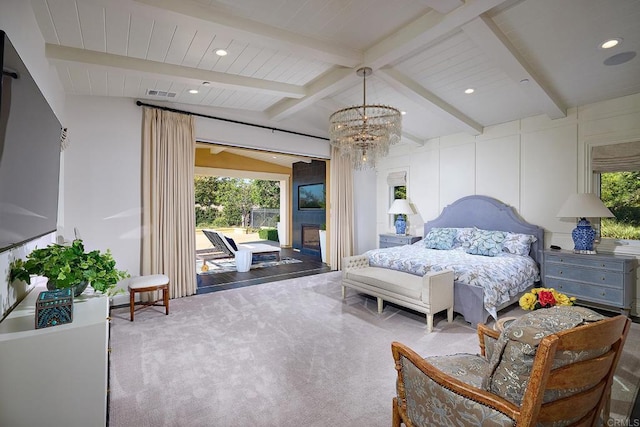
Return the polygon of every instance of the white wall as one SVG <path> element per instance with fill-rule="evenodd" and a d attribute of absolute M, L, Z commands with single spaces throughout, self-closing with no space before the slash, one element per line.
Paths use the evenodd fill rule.
<path fill-rule="evenodd" d="M 133 275 L 140 275 L 141 229 L 141 131 L 142 110 L 132 99 L 100 97 L 70 96 L 67 101 L 67 110 L 69 137 L 69 146 L 64 152 L 64 191 L 63 200 L 64 212 L 59 219 L 60 233 L 68 239 L 73 239 L 74 227 L 78 229 L 87 249 L 111 250 L 118 268 L 126 270 Z"/>
<path fill-rule="evenodd" d="M 30 2 L 22 0 L 2 0 L 0 7 L 0 29 L 6 33 L 54 111 L 61 123 L 65 123 L 63 114 L 65 99 L 64 93 L 55 70 L 48 62 L 44 54 L 44 42 L 32 11 Z M 48 236 L 14 249 L 0 253 L 0 305 L 2 310 L 0 318 L 18 301 L 23 298 L 27 291 L 23 284 L 9 284 L 9 265 L 15 258 L 24 258 L 36 245 L 44 246 L 53 240 L 53 236 Z"/>
<path fill-rule="evenodd" d="M 571 232 L 576 223 L 555 217 L 558 210 L 570 193 L 592 191 L 592 175 L 588 169 L 591 146 L 640 140 L 640 94 L 570 109 L 566 118 L 551 121 L 545 116 L 538 116 L 486 128 L 483 134 L 477 137 L 462 134 L 443 137 L 428 141 L 424 146 L 406 143 L 392 147 L 390 155 L 379 163 L 377 170 L 376 191 L 378 198 L 376 205 L 376 227 L 370 229 L 370 234 L 391 232 L 392 228 L 387 210 L 389 205 L 389 192 L 386 179 L 388 173 L 407 170 L 407 195 L 419 212 L 409 217 L 412 233 L 420 234 L 414 227 L 436 217 L 446 205 L 466 195 L 477 194 L 492 196 L 514 207 L 524 219 L 545 228 L 545 247 L 555 244 L 565 248 L 573 248 Z M 610 241 L 600 244 L 598 251 L 624 253 L 640 256 L 640 247 L 616 246 Z M 640 300 L 635 298 L 636 314 L 639 310 Z M 635 293 L 640 295 L 640 285 Z"/>

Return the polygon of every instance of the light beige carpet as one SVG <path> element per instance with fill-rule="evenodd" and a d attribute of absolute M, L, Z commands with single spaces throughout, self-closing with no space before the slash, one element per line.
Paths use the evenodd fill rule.
<path fill-rule="evenodd" d="M 387 305 L 382 316 L 377 313 L 375 300 L 349 290 L 347 299 L 342 301 L 339 283 L 340 272 L 323 274 L 171 300 L 169 317 L 152 309 L 139 312 L 134 323 L 129 321 L 128 308 L 112 309 L 109 426 L 176 426 L 385 426 L 391 425 L 391 400 L 394 394 L 396 374 L 389 344 L 396 339 L 426 356 L 478 351 L 476 330 L 458 317 L 449 325 L 442 314 L 436 316 L 435 330 L 426 334 L 426 323 L 422 315 Z M 639 380 L 640 325 L 634 324 L 614 384 L 612 411 L 615 418 L 624 420 L 631 410 Z M 503 316 L 521 315 L 523 310 L 516 308 L 499 314 Z"/>

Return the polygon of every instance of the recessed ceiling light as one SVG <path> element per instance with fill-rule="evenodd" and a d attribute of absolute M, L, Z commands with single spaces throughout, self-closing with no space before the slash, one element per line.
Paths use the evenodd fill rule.
<path fill-rule="evenodd" d="M 199 91 L 195 89 L 191 89 L 190 91 L 189 89 L 189 93 L 193 94 L 197 94 L 198 92 Z"/>
<path fill-rule="evenodd" d="M 520 83 L 523 84 L 527 84 L 531 81 L 527 78 L 524 78 L 520 80 Z"/>
<path fill-rule="evenodd" d="M 211 83 L 207 81 L 205 81 L 201 84 L 204 86 L 209 86 Z"/>
<path fill-rule="evenodd" d="M 471 94 L 475 92 L 475 89 L 471 88 L 469 88 L 465 90 L 464 93 L 467 94 Z"/>
<path fill-rule="evenodd" d="M 229 53 L 224 49 L 216 49 L 215 51 L 216 55 L 221 56 L 225 56 Z"/>
<path fill-rule="evenodd" d="M 622 38 L 614 38 L 605 41 L 601 43 L 600 48 L 605 49 L 609 49 L 614 47 L 618 45 L 622 42 Z"/>
<path fill-rule="evenodd" d="M 401 111 L 401 115 L 405 115 L 408 113 L 405 111 Z"/>

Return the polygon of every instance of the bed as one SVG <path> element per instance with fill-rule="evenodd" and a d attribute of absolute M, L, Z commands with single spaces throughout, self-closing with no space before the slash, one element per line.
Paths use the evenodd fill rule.
<path fill-rule="evenodd" d="M 370 265 L 398 270 L 417 275 L 423 275 L 427 272 L 448 269 L 454 270 L 454 311 L 464 316 L 465 320 L 472 324 L 485 323 L 490 316 L 497 319 L 497 312 L 517 301 L 522 294 L 539 282 L 543 266 L 544 230 L 540 227 L 529 223 L 520 218 L 513 208 L 491 197 L 474 195 L 462 198 L 444 208 L 439 217 L 424 224 L 424 235 L 430 243 L 422 241 L 406 246 L 372 250 L 364 254 L 369 258 Z M 456 229 L 456 233 L 471 233 L 475 229 L 510 233 L 509 236 L 534 236 L 526 247 L 529 251 L 528 256 L 523 253 L 517 255 L 505 253 L 488 256 L 467 253 L 458 247 L 450 250 L 440 248 L 436 249 L 425 248 L 425 244 L 433 246 L 433 235 L 440 233 L 444 229 Z"/>

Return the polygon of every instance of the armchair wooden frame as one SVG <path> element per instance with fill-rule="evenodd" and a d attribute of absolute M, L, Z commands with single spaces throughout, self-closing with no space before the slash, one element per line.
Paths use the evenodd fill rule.
<path fill-rule="evenodd" d="M 490 392 L 467 384 L 439 370 L 408 347 L 398 342 L 392 343 L 392 352 L 398 374 L 397 385 L 397 397 L 393 397 L 393 411 L 392 426 L 398 427 L 403 423 L 408 427 L 414 426 L 407 414 L 407 406 L 403 375 L 402 357 L 436 383 L 463 398 L 471 400 L 500 412 L 513 420 L 513 425 L 530 426 L 559 419 L 566 419 L 566 413 L 577 419 L 570 426 L 593 426 L 600 415 L 608 420 L 610 392 L 614 375 L 631 322 L 626 316 L 620 315 L 615 317 L 588 324 L 547 336 L 539 343 L 533 363 L 531 374 L 521 405 L 516 405 Z M 609 350 L 600 356 L 552 369 L 555 355 L 563 351 L 577 351 L 609 347 Z M 488 338 L 495 340 L 499 337 L 499 333 L 480 323 L 477 329 L 481 355 L 486 356 Z M 583 389 L 579 393 L 543 404 L 544 391 L 552 390 Z"/>

